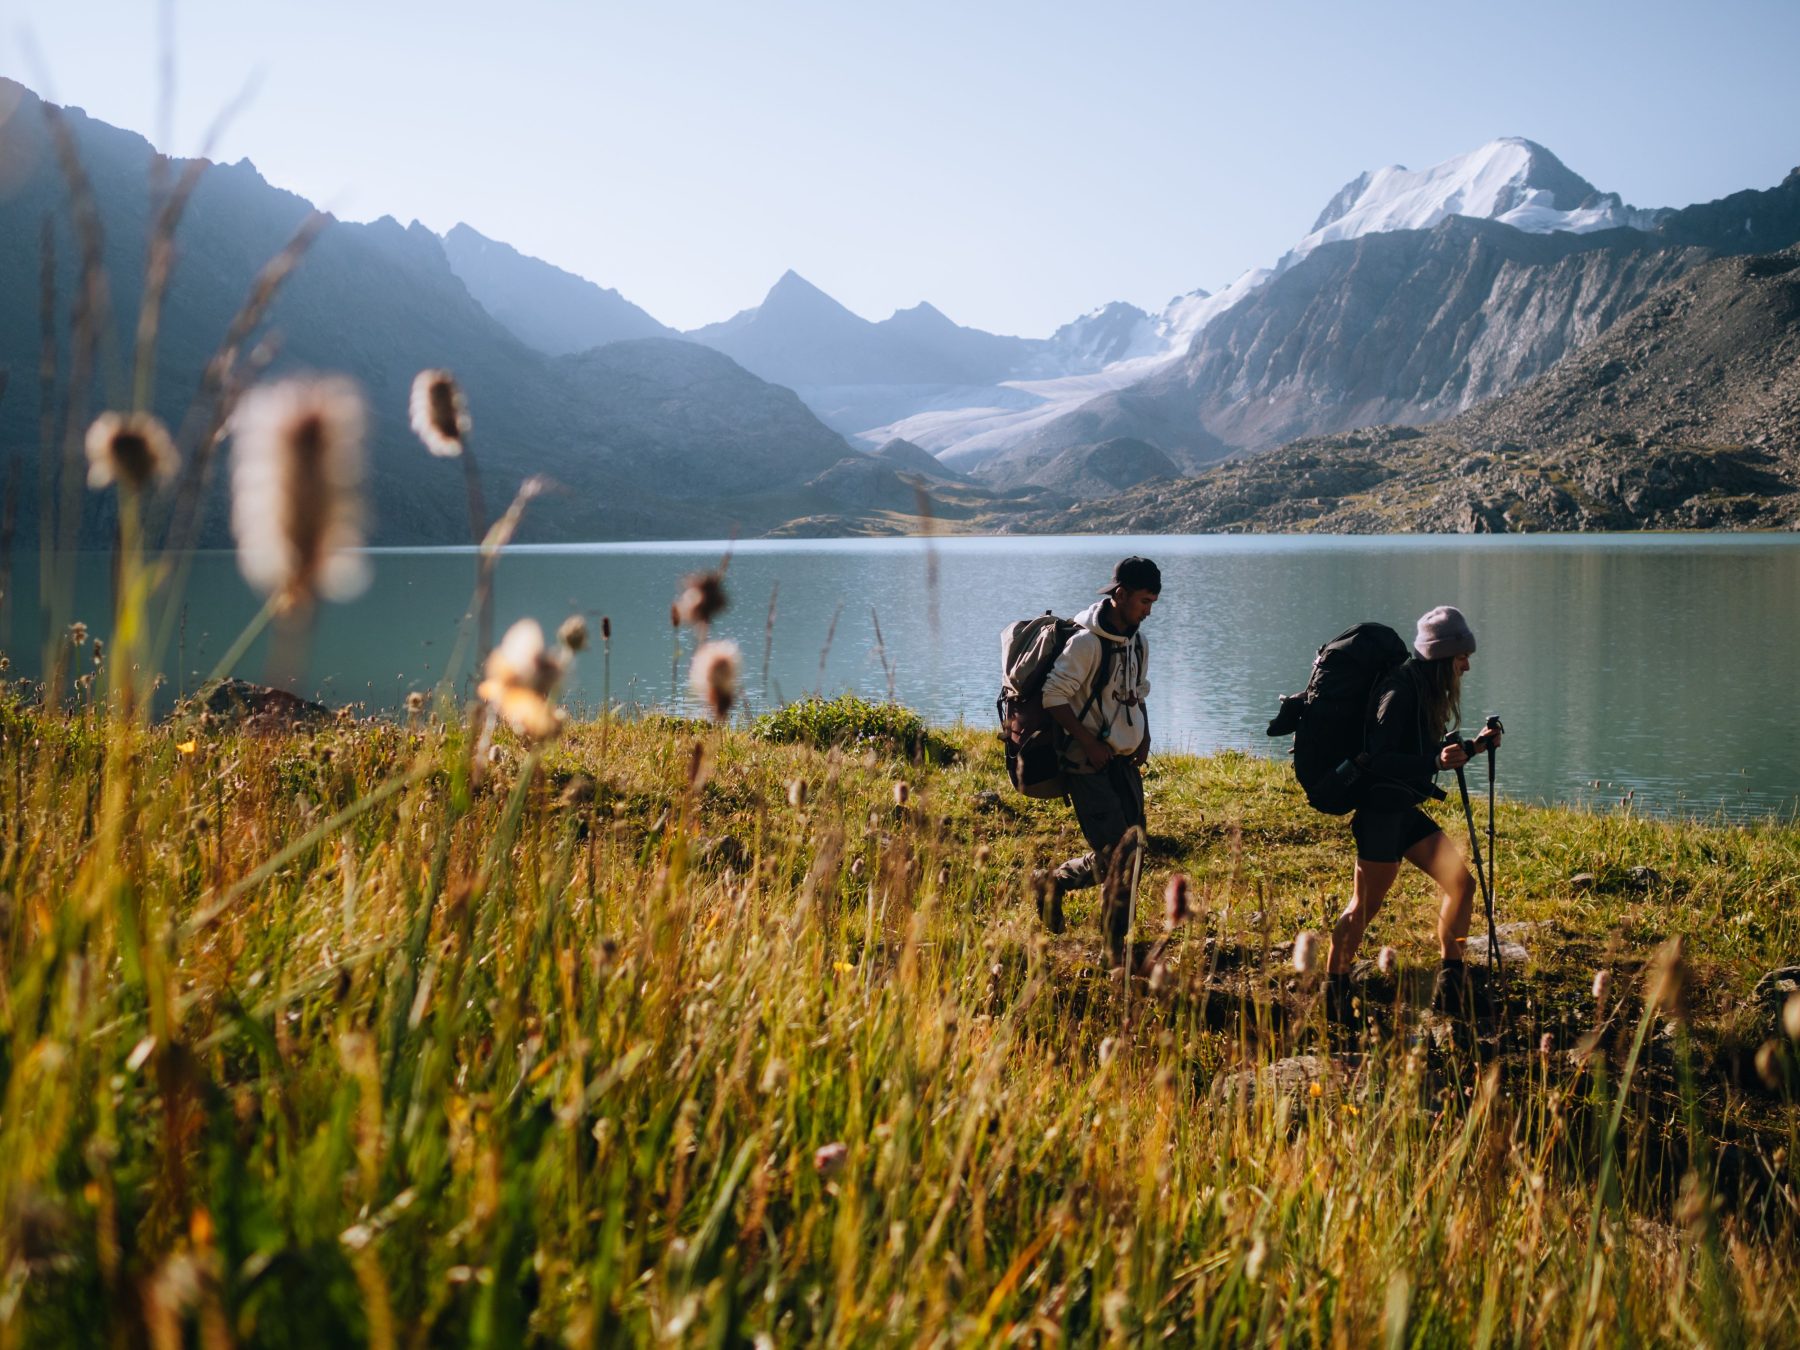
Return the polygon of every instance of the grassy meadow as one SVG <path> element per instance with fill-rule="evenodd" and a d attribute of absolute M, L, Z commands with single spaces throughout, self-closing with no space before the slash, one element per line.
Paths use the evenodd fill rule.
<path fill-rule="evenodd" d="M 450 371 L 421 370 L 410 393 L 420 473 L 461 474 L 476 556 L 472 602 L 442 689 L 389 720 L 151 716 L 181 633 L 192 552 L 226 470 L 239 568 L 266 605 L 218 664 L 229 675 L 270 625 L 272 683 L 298 683 L 313 608 L 367 585 L 363 396 L 342 377 L 269 378 L 268 306 L 325 221 L 315 216 L 259 274 L 174 433 L 151 412 L 158 312 L 193 174 L 158 183 L 128 389 L 118 380 L 98 218 L 71 131 L 50 109 L 82 265 L 64 343 L 52 247 L 43 256 L 39 551 L 43 685 L 0 679 L 0 1348 L 915 1344 L 1800 1345 L 1799 1005 L 1753 991 L 1800 951 L 1800 825 L 1661 823 L 1631 813 L 1503 808 L 1499 898 L 1514 959 L 1497 1033 L 1474 1042 L 1419 1011 L 1435 967 L 1434 898 L 1408 878 L 1369 935 L 1398 956 L 1364 973 L 1362 1034 L 1328 1036 L 1295 936 L 1327 928 L 1349 885 L 1347 827 L 1308 811 L 1282 766 L 1239 756 L 1154 758 L 1147 772 L 1151 825 L 1129 970 L 1107 969 L 1090 893 L 1057 938 L 1037 924 L 1031 878 L 1079 847 L 1068 808 L 1011 794 L 992 733 L 926 729 L 903 710 L 842 702 L 728 722 L 740 661 L 729 643 L 697 645 L 691 681 L 720 719 L 565 720 L 555 695 L 586 628 L 493 630 L 493 573 L 541 479 L 490 520 L 464 396 Z M 72 607 L 90 490 L 105 494 L 115 598 L 100 652 Z M 688 579 L 671 619 L 699 638 L 725 600 L 719 573 Z M 1161 897 L 1179 873 L 1191 913 L 1170 925 Z M 450 692 L 482 656 L 475 700 Z"/>
<path fill-rule="evenodd" d="M 1282 766 L 1235 755 L 1154 758 L 1148 774 L 1151 827 L 1131 978 L 1105 969 L 1091 891 L 1056 938 L 1037 925 L 1028 878 L 1079 847 L 1068 808 L 1011 794 L 994 737 L 851 708 L 724 728 L 663 718 L 575 723 L 537 750 L 504 734 L 478 755 L 460 707 L 270 733 L 194 716 L 159 724 L 41 707 L 0 701 L 0 1214 L 0 1342 L 9 1345 L 1203 1344 L 1392 1345 L 1793 1344 L 1800 1340 L 1796 1056 L 1751 987 L 1800 948 L 1800 826 L 1700 824 L 1503 805 L 1499 907 L 1531 957 L 1510 979 L 1502 1035 L 1460 1047 L 1415 1013 L 1434 968 L 1433 899 L 1416 875 L 1404 881 L 1369 936 L 1398 950 L 1398 972 L 1363 986 L 1375 1025 L 1328 1057 L 1311 985 L 1285 958 L 1296 932 L 1326 928 L 1348 885 L 1346 826 L 1308 811 Z M 1170 928 L 1160 899 L 1171 871 L 1191 877 L 1192 918 Z M 859 719 L 909 736 L 828 745 Z"/>

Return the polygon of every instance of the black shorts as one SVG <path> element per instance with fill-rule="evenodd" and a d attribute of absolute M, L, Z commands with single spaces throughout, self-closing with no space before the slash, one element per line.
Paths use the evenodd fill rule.
<path fill-rule="evenodd" d="M 1417 805 L 1392 809 L 1358 809 L 1352 817 L 1351 828 L 1359 860 L 1377 863 L 1399 863 L 1410 848 L 1440 830 L 1440 826 Z"/>

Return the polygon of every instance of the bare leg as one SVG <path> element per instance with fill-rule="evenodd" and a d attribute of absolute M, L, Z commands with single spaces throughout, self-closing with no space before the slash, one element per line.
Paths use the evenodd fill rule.
<path fill-rule="evenodd" d="M 1464 960 L 1464 947 L 1471 923 L 1477 884 L 1460 850 L 1441 829 L 1422 840 L 1406 852 L 1405 858 L 1426 873 L 1438 886 L 1442 897 L 1437 928 L 1442 958 L 1448 960 Z"/>
<path fill-rule="evenodd" d="M 1398 876 L 1401 864 L 1373 862 L 1357 859 L 1355 866 L 1352 899 L 1337 920 L 1332 933 L 1326 968 L 1330 974 L 1348 973 L 1366 930 Z M 1464 930 L 1466 934 L 1467 922 L 1465 917 Z"/>

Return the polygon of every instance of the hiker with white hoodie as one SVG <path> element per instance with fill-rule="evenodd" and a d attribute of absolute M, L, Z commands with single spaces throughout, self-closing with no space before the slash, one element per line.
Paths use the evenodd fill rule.
<path fill-rule="evenodd" d="M 1043 683 L 1042 708 L 1067 735 L 1062 761 L 1068 796 L 1090 851 L 1058 866 L 1039 896 L 1040 913 L 1053 933 L 1063 930 L 1062 898 L 1068 892 L 1102 885 L 1114 851 L 1129 829 L 1146 824 L 1141 770 L 1151 750 L 1148 710 L 1147 646 L 1141 631 L 1161 592 L 1160 570 L 1150 559 L 1134 556 L 1119 561 L 1100 599 L 1074 619 L 1078 626 Z M 1130 919 L 1128 895 L 1103 908 L 1101 924 L 1113 961 L 1122 961 Z"/>

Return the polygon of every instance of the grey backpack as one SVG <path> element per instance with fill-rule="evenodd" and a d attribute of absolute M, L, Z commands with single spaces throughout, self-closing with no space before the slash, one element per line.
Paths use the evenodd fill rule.
<path fill-rule="evenodd" d="M 1042 702 L 1043 685 L 1065 647 L 1082 626 L 1048 611 L 1042 615 L 1010 624 L 1001 633 L 1002 684 L 996 707 L 1001 727 L 1009 779 L 1022 794 L 1035 798 L 1058 798 L 1066 795 L 1061 754 L 1065 734 L 1045 712 Z M 1101 664 L 1077 720 L 1085 717 L 1109 679 L 1112 643 L 1102 643 Z"/>

